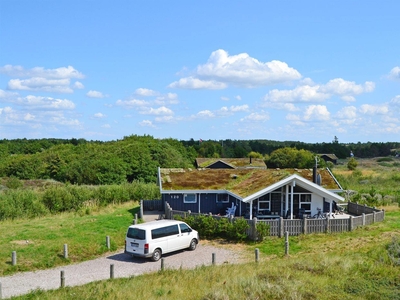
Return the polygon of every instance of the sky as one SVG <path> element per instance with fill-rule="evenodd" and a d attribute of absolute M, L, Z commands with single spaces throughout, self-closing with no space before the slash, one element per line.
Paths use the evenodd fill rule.
<path fill-rule="evenodd" d="M 340 143 L 399 142 L 400 130 L 400 1 L 309 0 L 255 1 L 186 1 L 56 0 L 0 0 L 0 139 L 80 138 L 103 141 L 118 140 L 131 135 L 149 135 L 155 138 L 171 138 L 181 140 L 251 140 L 260 139 L 314 143 L 330 143 L 336 138 Z"/>

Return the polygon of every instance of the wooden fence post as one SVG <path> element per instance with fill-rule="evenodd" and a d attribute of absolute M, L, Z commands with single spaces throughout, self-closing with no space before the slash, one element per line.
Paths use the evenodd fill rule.
<path fill-rule="evenodd" d="M 216 263 L 216 253 L 212 253 L 212 265 L 215 265 Z"/>
<path fill-rule="evenodd" d="M 17 263 L 17 255 L 16 251 L 12 251 L 12 266 L 15 266 Z"/>
<path fill-rule="evenodd" d="M 110 278 L 113 279 L 114 279 L 114 264 L 110 264 Z"/>
<path fill-rule="evenodd" d="M 285 233 L 285 255 L 289 255 L 289 233 L 287 230 Z"/>
<path fill-rule="evenodd" d="M 68 245 L 66 244 L 64 244 L 64 258 L 67 259 L 68 259 Z"/>
<path fill-rule="evenodd" d="M 303 216 L 303 234 L 307 234 L 307 220 L 306 216 Z"/>
<path fill-rule="evenodd" d="M 349 231 L 352 231 L 353 229 L 353 216 L 350 216 L 349 221 Z"/>
<path fill-rule="evenodd" d="M 257 228 L 256 230 L 257 226 L 256 227 L 257 223 L 257 218 L 255 217 L 253 217 L 252 223 L 251 227 L 252 225 L 252 238 L 254 241 L 257 240 Z"/>
<path fill-rule="evenodd" d="M 362 213 L 362 226 L 365 226 L 366 225 L 365 214 L 366 213 Z"/>
<path fill-rule="evenodd" d="M 161 258 L 161 271 L 165 270 L 164 269 L 164 258 Z"/>
<path fill-rule="evenodd" d="M 110 249 L 110 237 L 108 236 L 106 236 L 106 245 L 107 249 Z"/>
<path fill-rule="evenodd" d="M 279 237 L 283 237 L 284 235 L 284 221 L 283 217 L 280 217 L 279 220 Z"/>
<path fill-rule="evenodd" d="M 376 213 L 374 210 L 373 215 L 373 223 L 377 222 L 376 221 Z"/>
<path fill-rule="evenodd" d="M 258 263 L 259 261 L 259 250 L 257 247 L 255 250 L 255 262 Z"/>
<path fill-rule="evenodd" d="M 328 233 L 330 232 L 330 219 L 328 216 L 325 220 L 325 232 Z"/>
<path fill-rule="evenodd" d="M 63 269 L 60 273 L 60 278 L 61 282 L 60 285 L 61 288 L 65 287 L 65 277 Z"/>

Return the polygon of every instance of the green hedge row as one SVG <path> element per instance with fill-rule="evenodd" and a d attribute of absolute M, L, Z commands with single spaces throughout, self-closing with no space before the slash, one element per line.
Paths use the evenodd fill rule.
<path fill-rule="evenodd" d="M 16 189 L 6 189 L 0 192 L 0 221 L 9 219 L 28 218 L 33 218 L 56 213 L 71 211 L 78 211 L 85 208 L 105 206 L 109 204 L 117 204 L 133 200 L 148 199 L 160 199 L 159 188 L 154 184 L 149 184 L 136 182 L 119 185 L 93 186 L 85 186 L 57 184 L 51 185 L 46 187 L 42 190 L 32 190 L 18 188 Z"/>

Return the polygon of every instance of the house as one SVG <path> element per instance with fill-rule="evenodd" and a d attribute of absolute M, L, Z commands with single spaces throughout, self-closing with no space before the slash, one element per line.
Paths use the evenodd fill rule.
<path fill-rule="evenodd" d="M 334 154 L 320 154 L 320 157 L 326 162 L 330 161 L 331 162 L 336 165 L 338 160 L 338 157 Z"/>
<path fill-rule="evenodd" d="M 225 215 L 228 208 L 236 207 L 235 216 L 244 216 L 251 219 L 255 217 L 262 218 L 271 218 L 286 217 L 291 219 L 301 217 L 305 215 L 315 215 L 320 208 L 326 212 L 333 212 L 333 208 L 338 201 L 344 201 L 344 198 L 336 194 L 343 191 L 340 185 L 329 169 L 276 169 L 254 168 L 220 169 L 164 169 L 158 168 L 158 182 L 163 202 L 168 202 L 174 210 Z"/>
<path fill-rule="evenodd" d="M 253 158 L 248 158 L 197 158 L 195 163 L 197 168 L 221 169 L 228 169 L 249 168 L 267 168 L 267 167 L 263 159 L 257 158 Z"/>

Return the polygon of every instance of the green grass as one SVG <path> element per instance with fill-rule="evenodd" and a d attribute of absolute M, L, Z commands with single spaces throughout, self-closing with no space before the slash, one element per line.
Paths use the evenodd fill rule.
<path fill-rule="evenodd" d="M 1 229 L 0 244 L 0 276 L 8 275 L 20 271 L 29 271 L 53 267 L 91 259 L 109 251 L 114 251 L 123 247 L 125 233 L 139 209 L 137 202 L 131 202 L 116 206 L 111 206 L 91 212 L 89 214 L 67 213 L 29 220 L 21 220 L 0 222 Z M 17 265 L 12 267 L 11 260 L 13 251 L 17 252 Z M 63 258 L 64 244 L 68 244 L 68 259 Z M 106 236 L 110 236 L 110 250 L 106 246 Z"/>

